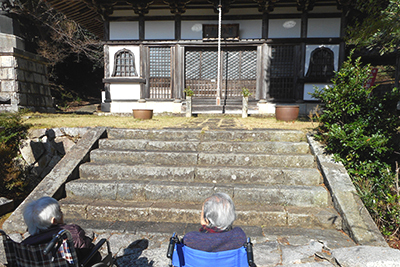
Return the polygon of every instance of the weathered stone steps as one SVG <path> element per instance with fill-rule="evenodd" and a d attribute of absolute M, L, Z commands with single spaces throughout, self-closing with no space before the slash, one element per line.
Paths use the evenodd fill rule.
<path fill-rule="evenodd" d="M 128 129 L 108 129 L 108 139 L 99 140 L 99 148 L 90 152 L 90 162 L 80 165 L 80 179 L 68 182 L 65 187 L 67 196 L 62 202 L 67 221 L 85 221 L 93 228 L 103 225 L 127 225 L 133 222 L 142 232 L 157 232 L 156 225 L 167 225 L 170 233 L 178 231 L 179 225 L 199 225 L 201 205 L 205 198 L 216 192 L 225 192 L 231 196 L 237 208 L 237 218 L 235 225 L 257 230 L 261 236 L 263 227 L 278 227 L 312 229 L 341 229 L 341 218 L 331 205 L 331 196 L 322 184 L 322 178 L 316 167 L 314 156 L 310 154 L 309 146 L 305 139 L 305 134 L 299 131 L 271 130 L 249 131 L 245 130 L 205 131 L 193 129 L 146 130 Z M 246 232 L 250 237 L 256 232 Z"/>
<path fill-rule="evenodd" d="M 267 186 L 246 184 L 237 184 L 233 185 L 225 184 L 201 183 L 196 183 L 165 181 L 116 180 L 90 180 L 80 179 L 66 183 L 66 191 L 68 196 L 79 197 L 93 199 L 126 200 L 147 201 L 157 201 L 188 202 L 201 203 L 204 199 L 218 191 L 223 191 L 234 197 L 235 204 L 248 204 L 289 205 L 303 207 L 327 207 L 330 203 L 330 197 L 328 192 L 323 186 L 307 186 L 271 185 Z"/>
<path fill-rule="evenodd" d="M 248 153 L 288 154 L 310 154 L 309 145 L 305 142 L 264 142 L 260 141 L 252 142 L 217 141 L 209 141 L 205 142 L 197 141 L 161 141 L 138 139 L 103 139 L 99 141 L 99 149 L 124 150 L 158 151 L 192 151 L 205 152 Z"/>
<path fill-rule="evenodd" d="M 83 220 L 96 221 L 124 221 L 128 222 L 132 221 L 161 222 L 179 223 L 183 222 L 197 224 L 200 216 L 201 208 L 201 203 L 160 202 L 148 201 L 137 202 L 129 201 L 111 201 L 100 200 L 88 201 L 83 199 L 79 201 L 61 200 L 64 213 L 69 221 Z M 251 226 L 286 227 L 323 228 L 330 229 L 341 229 L 341 218 L 333 208 L 329 207 L 324 208 L 318 207 L 300 208 L 292 206 L 252 205 L 236 205 L 237 218 L 234 225 Z"/>
<path fill-rule="evenodd" d="M 292 142 L 297 142 L 306 141 L 305 134 L 300 131 L 292 130 L 266 129 L 260 130 L 235 130 L 213 131 L 207 131 L 192 129 L 172 129 L 154 130 L 132 129 L 122 129 L 110 128 L 108 131 L 108 139 L 141 139 L 165 141 L 222 141 L 244 141 L 249 142 L 260 141 L 265 142 L 269 141 Z"/>
<path fill-rule="evenodd" d="M 213 153 L 178 151 L 138 151 L 106 150 L 98 149 L 91 152 L 90 155 L 91 162 L 100 163 L 136 163 L 160 166 L 165 165 L 186 166 L 190 165 L 205 166 L 238 166 L 261 167 L 275 167 L 277 166 L 289 168 L 296 168 L 300 167 L 307 168 L 311 168 L 316 167 L 313 155 L 291 154 L 292 155 L 279 154 L 261 154 L 239 153 Z"/>
<path fill-rule="evenodd" d="M 230 167 L 220 166 L 208 167 L 186 166 L 151 166 L 140 164 L 126 164 L 118 163 L 106 164 L 88 163 L 80 166 L 80 177 L 89 180 L 101 180 L 105 179 L 114 180 L 157 180 L 180 181 L 194 182 L 215 183 L 239 183 L 260 184 L 264 185 L 273 184 L 298 185 L 319 185 L 321 182 L 321 176 L 319 172 L 316 168 L 290 168 L 268 167 Z"/>

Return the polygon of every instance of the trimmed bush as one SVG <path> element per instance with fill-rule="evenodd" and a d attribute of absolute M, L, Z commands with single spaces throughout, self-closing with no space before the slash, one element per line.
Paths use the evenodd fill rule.
<path fill-rule="evenodd" d="M 319 122 L 317 138 L 326 144 L 326 150 L 334 155 L 335 159 L 342 162 L 346 168 L 366 207 L 384 235 L 399 235 L 400 221 L 399 215 L 400 211 L 400 202 L 396 164 L 399 160 L 399 130 L 400 122 L 396 107 L 400 99 L 400 92 L 397 87 L 382 96 L 374 95 L 374 85 L 368 89 L 365 85 L 369 78 L 371 65 L 362 65 L 360 59 L 352 60 L 352 52 L 332 80 L 333 86 L 322 90 L 316 89 L 311 95 L 322 102 L 322 113 L 319 118 Z"/>

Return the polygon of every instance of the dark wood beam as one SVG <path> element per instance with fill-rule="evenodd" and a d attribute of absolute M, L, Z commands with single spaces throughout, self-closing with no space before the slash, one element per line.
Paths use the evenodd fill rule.
<path fill-rule="evenodd" d="M 174 14 L 183 14 L 186 10 L 186 5 L 192 0 L 164 0 L 164 3 L 169 5 L 171 13 Z"/>

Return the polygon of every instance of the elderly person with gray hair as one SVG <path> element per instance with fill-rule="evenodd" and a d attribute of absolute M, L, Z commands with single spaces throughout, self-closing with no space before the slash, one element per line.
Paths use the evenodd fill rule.
<path fill-rule="evenodd" d="M 231 198 L 226 193 L 215 193 L 204 201 L 201 214 L 201 229 L 197 232 L 190 232 L 185 235 L 182 242 L 189 247 L 195 249 L 210 252 L 215 252 L 236 249 L 242 247 L 246 240 L 246 235 L 240 227 L 231 227 L 236 217 L 234 204 Z"/>
<path fill-rule="evenodd" d="M 79 226 L 75 224 L 64 224 L 62 211 L 58 202 L 56 199 L 49 197 L 43 197 L 27 204 L 23 212 L 24 220 L 28 228 L 29 237 L 22 241 L 22 243 L 30 245 L 42 244 L 50 242 L 54 235 L 56 235 L 59 231 L 64 229 L 68 230 L 71 234 L 77 254 L 78 258 L 80 261 L 86 257 L 94 246 L 92 239 L 86 236 L 84 230 Z M 101 261 L 101 256 L 98 252 L 95 257 L 89 262 L 92 264 Z"/>

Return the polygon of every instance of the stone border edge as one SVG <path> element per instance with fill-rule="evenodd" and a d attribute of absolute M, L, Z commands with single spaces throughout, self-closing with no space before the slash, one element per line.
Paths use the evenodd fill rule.
<path fill-rule="evenodd" d="M 39 198 L 43 196 L 50 196 L 59 199 L 65 194 L 64 189 L 66 183 L 71 180 L 78 178 L 79 166 L 83 163 L 89 161 L 89 155 L 90 151 L 98 147 L 98 140 L 107 135 L 106 127 L 97 127 L 88 130 L 82 137 L 60 161 L 56 165 L 52 170 L 35 188 L 21 204 L 16 209 L 3 224 L 3 230 L 7 233 L 26 233 L 26 226 L 24 222 L 22 214 L 24 206 L 31 201 Z"/>
<path fill-rule="evenodd" d="M 356 189 L 353 184 L 343 164 L 334 161 L 333 157 L 325 152 L 322 144 L 316 141 L 311 133 L 307 133 L 307 138 L 312 153 L 315 157 L 317 162 L 318 168 L 323 176 L 324 182 L 331 194 L 333 204 L 335 208 L 343 218 L 343 224 L 342 228 L 357 244 L 362 245 L 388 247 L 388 245 L 357 193 Z"/>

